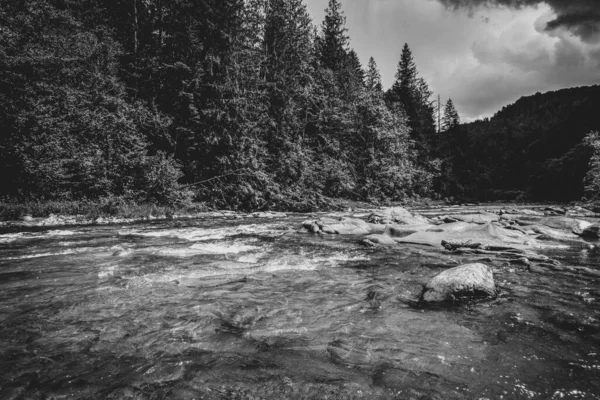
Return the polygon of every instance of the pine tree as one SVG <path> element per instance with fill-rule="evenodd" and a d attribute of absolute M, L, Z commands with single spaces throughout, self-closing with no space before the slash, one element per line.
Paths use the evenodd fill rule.
<path fill-rule="evenodd" d="M 348 53 L 348 61 L 349 71 L 353 77 L 354 80 L 357 85 L 364 86 L 365 74 L 358 56 L 355 50 L 351 49 Z"/>
<path fill-rule="evenodd" d="M 305 137 L 306 121 L 313 105 L 313 95 L 311 87 L 314 77 L 312 23 L 306 7 L 301 0 L 271 0 L 267 9 L 264 42 L 266 58 L 263 68 L 268 87 L 270 123 L 268 125 L 268 136 L 267 145 L 271 154 L 270 169 L 276 171 L 276 182 L 288 186 L 302 186 L 312 164 L 306 162 L 306 154 L 309 140 Z"/>
<path fill-rule="evenodd" d="M 344 68 L 346 63 L 348 42 L 347 30 L 345 26 L 346 19 L 343 15 L 339 0 L 329 0 L 328 6 L 325 11 L 326 15 L 322 25 L 322 37 L 320 41 L 320 58 L 323 65 L 327 68 L 335 72 L 339 71 Z"/>
<path fill-rule="evenodd" d="M 0 94 L 1 123 L 5 131 L 0 147 L 11 164 L 11 186 L 25 196 L 43 196 L 47 198 L 78 198 L 108 196 L 126 196 L 139 200 L 169 202 L 172 190 L 176 190 L 179 172 L 173 159 L 161 153 L 154 156 L 149 155 L 147 138 L 168 127 L 170 119 L 152 113 L 141 103 L 127 100 L 123 84 L 118 79 L 118 57 L 122 50 L 109 33 L 103 34 L 85 28 L 70 10 L 53 6 L 51 2 L 42 0 L 35 2 L 19 2 L 11 12 L 1 16 L 1 23 L 10 34 L 0 41 L 0 75 L 3 86 L 0 93 L 11 93 L 10 98 Z"/>
<path fill-rule="evenodd" d="M 367 68 L 368 68 L 365 75 L 365 85 L 368 90 L 375 93 L 379 94 L 383 92 L 382 82 L 381 79 L 381 75 L 379 71 L 376 63 L 373 57 L 370 57 Z"/>
<path fill-rule="evenodd" d="M 456 109 L 451 99 L 449 99 L 445 105 L 443 118 L 442 119 L 442 130 L 446 132 L 460 125 L 460 118 Z"/>

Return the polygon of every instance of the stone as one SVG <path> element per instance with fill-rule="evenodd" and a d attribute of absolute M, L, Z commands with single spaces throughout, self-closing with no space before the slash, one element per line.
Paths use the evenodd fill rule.
<path fill-rule="evenodd" d="M 446 270 L 432 278 L 425 286 L 422 296 L 423 302 L 443 302 L 452 301 L 463 298 L 473 298 L 496 297 L 497 291 L 493 275 L 492 269 L 484 264 L 477 263 L 473 264 L 467 264 Z"/>
<path fill-rule="evenodd" d="M 545 214 L 543 212 L 527 209 L 523 209 L 519 210 L 512 210 L 515 211 L 514 214 L 518 214 L 528 216 L 536 216 L 543 217 Z"/>
<path fill-rule="evenodd" d="M 317 233 L 321 230 L 318 224 L 314 223 L 312 223 L 309 228 L 309 231 L 312 233 Z"/>
<path fill-rule="evenodd" d="M 33 217 L 30 215 L 25 215 L 22 217 L 22 221 L 26 222 L 30 222 L 33 221 Z"/>
<path fill-rule="evenodd" d="M 479 213 L 477 214 L 460 214 L 452 215 L 450 218 L 457 221 L 471 223 L 480 224 L 484 224 L 492 222 L 497 222 L 500 218 L 498 215 L 489 213 Z"/>
<path fill-rule="evenodd" d="M 523 265 L 524 266 L 529 267 L 531 264 L 530 260 L 528 258 L 524 257 L 519 257 L 519 258 L 511 260 L 511 264 Z"/>
<path fill-rule="evenodd" d="M 442 241 L 463 242 L 472 242 L 481 243 L 482 246 L 505 247 L 509 247 L 519 249 L 526 249 L 539 246 L 534 238 L 515 230 L 511 230 L 489 223 L 481 225 L 462 222 L 454 223 L 431 227 L 404 237 L 394 239 L 399 243 L 414 244 L 434 247 L 443 249 Z"/>
<path fill-rule="evenodd" d="M 561 207 L 547 207 L 543 210 L 551 214 L 563 215 L 566 214 L 567 210 Z"/>
<path fill-rule="evenodd" d="M 287 213 L 277 212 L 256 212 L 251 215 L 255 218 L 282 218 L 287 217 Z"/>
<path fill-rule="evenodd" d="M 380 210 L 376 210 L 371 213 L 368 218 L 368 222 L 379 224 L 389 224 L 394 223 L 403 225 L 418 224 L 428 224 L 429 222 L 426 218 L 420 215 L 413 215 L 406 209 L 402 207 L 393 207 Z"/>
<path fill-rule="evenodd" d="M 589 226 L 582 231 L 580 235 L 581 236 L 585 238 L 598 239 L 600 239 L 600 224 L 595 224 L 590 226 Z"/>
<path fill-rule="evenodd" d="M 386 246 L 395 246 L 397 245 L 396 241 L 392 238 L 390 236 L 378 234 L 373 234 L 365 237 L 365 239 L 375 244 Z"/>
<path fill-rule="evenodd" d="M 358 235 L 367 235 L 372 233 L 372 228 L 368 223 L 360 219 L 350 218 L 342 218 L 341 220 L 337 220 L 330 218 L 322 218 L 318 220 L 307 220 L 302 223 L 302 226 L 311 233 L 316 233 L 321 232 L 329 234 Z"/>
<path fill-rule="evenodd" d="M 425 224 L 417 225 L 399 225 L 391 224 L 385 226 L 385 234 L 391 237 L 398 238 L 405 237 L 414 233 L 422 231 L 435 227 L 435 225 L 429 225 Z"/>
<path fill-rule="evenodd" d="M 591 223 L 586 221 L 560 216 L 552 216 L 548 217 L 542 218 L 536 223 L 552 228 L 573 231 L 577 233 L 582 231 L 591 225 Z"/>

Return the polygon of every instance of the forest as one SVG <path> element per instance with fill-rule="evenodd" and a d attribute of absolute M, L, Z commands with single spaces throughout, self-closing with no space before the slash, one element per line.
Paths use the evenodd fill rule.
<path fill-rule="evenodd" d="M 314 24 L 301 0 L 0 0 L 0 169 L 0 199 L 7 201 L 74 201 L 93 200 L 146 203 L 176 206 L 194 203 L 236 210 L 313 210 L 326 206 L 331 199 L 347 199 L 379 204 L 415 199 L 500 200 L 573 200 L 597 198 L 600 186 L 600 117 L 596 111 L 600 98 L 600 87 L 575 88 L 526 97 L 498 112 L 492 119 L 463 124 L 451 99 L 440 108 L 425 78 L 420 75 L 408 44 L 399 44 L 397 72 L 392 87 L 385 89 L 375 60 L 371 57 L 365 67 L 352 48 L 340 0 L 329 0 L 324 21 Z"/>

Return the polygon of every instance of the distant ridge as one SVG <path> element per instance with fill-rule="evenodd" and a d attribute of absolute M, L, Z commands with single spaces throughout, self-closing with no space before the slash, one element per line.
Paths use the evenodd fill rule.
<path fill-rule="evenodd" d="M 504 107 L 488 120 L 478 120 L 461 126 L 461 131 L 456 133 L 450 145 L 456 152 L 452 168 L 457 180 L 453 186 L 458 196 L 485 200 L 502 199 L 556 200 L 563 201 L 580 199 L 583 195 L 583 178 L 588 169 L 589 151 L 582 144 L 583 137 L 591 131 L 600 130 L 600 85 L 564 89 L 522 97 L 514 103 Z M 462 162 L 459 157 L 467 159 Z"/>

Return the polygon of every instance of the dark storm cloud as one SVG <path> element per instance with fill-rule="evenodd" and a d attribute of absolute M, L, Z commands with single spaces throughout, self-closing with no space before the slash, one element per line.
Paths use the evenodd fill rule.
<path fill-rule="evenodd" d="M 590 42 L 600 41 L 600 0 L 437 0 L 447 7 L 454 9 L 465 8 L 471 10 L 478 7 L 484 7 L 505 6 L 511 8 L 521 8 L 527 6 L 534 6 L 543 3 L 548 4 L 556 14 L 556 18 L 548 22 L 546 26 L 546 31 L 551 31 L 561 27 L 568 29 L 585 41 Z"/>

